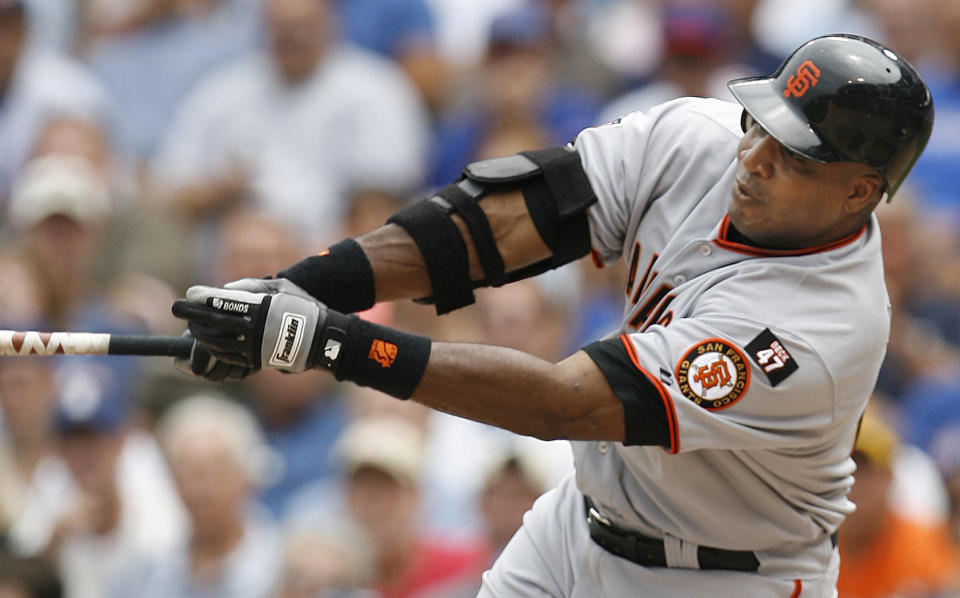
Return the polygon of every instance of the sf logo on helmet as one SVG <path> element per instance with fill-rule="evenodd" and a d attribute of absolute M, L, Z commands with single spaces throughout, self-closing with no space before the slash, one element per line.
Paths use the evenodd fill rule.
<path fill-rule="evenodd" d="M 790 76 L 787 81 L 787 88 L 784 92 L 784 96 L 789 98 L 792 95 L 797 98 L 803 97 L 809 88 L 817 85 L 820 75 L 820 71 L 816 65 L 810 60 L 806 60 L 799 65 L 795 74 Z"/>

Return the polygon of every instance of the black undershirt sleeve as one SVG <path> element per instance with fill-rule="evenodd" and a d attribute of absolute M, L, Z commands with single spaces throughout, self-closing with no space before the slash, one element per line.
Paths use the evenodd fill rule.
<path fill-rule="evenodd" d="M 664 398 L 654 382 L 633 363 L 620 337 L 612 338 L 595 342 L 582 348 L 599 367 L 607 379 L 613 391 L 622 403 L 625 417 L 625 445 L 647 445 L 660 446 L 672 451 L 669 418 Z"/>

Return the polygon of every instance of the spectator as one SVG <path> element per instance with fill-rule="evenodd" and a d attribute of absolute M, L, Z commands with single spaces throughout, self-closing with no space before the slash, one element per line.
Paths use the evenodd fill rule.
<path fill-rule="evenodd" d="M 475 586 L 483 566 L 483 553 L 479 546 L 465 546 L 442 539 L 425 536 L 420 529 L 417 516 L 420 498 L 419 487 L 423 455 L 423 440 L 417 429 L 398 419 L 372 418 L 359 420 L 346 430 L 337 445 L 337 452 L 346 474 L 346 501 L 349 512 L 371 539 L 375 548 L 375 589 L 386 598 L 418 598 L 461 595 L 466 589 Z"/>
<path fill-rule="evenodd" d="M 140 164 L 149 159 L 179 104 L 192 86 L 215 67 L 251 49 L 254 44 L 251 33 L 231 20 L 218 21 L 214 19 L 202 22 L 177 14 L 177 0 L 148 0 L 134 24 L 108 34 L 104 33 L 89 42 L 84 59 L 116 101 L 116 139 L 119 150 Z"/>
<path fill-rule="evenodd" d="M 960 338 L 960 316 L 955 307 L 960 297 L 960 264 L 956 235 L 941 223 L 925 220 L 914 197 L 908 194 L 892 204 L 879 207 L 877 214 L 884 229 L 883 244 L 885 278 L 893 310 L 891 340 L 878 380 L 877 388 L 896 400 L 924 382 L 956 370 L 960 357 L 956 344 Z M 939 256 L 936 260 L 928 259 L 931 255 Z"/>
<path fill-rule="evenodd" d="M 304 381 L 281 373 L 271 374 L 264 372 L 251 378 L 245 385 L 250 394 L 258 418 L 264 429 L 265 440 L 273 452 L 274 474 L 265 482 L 258 498 L 276 515 L 282 518 L 298 492 L 311 485 L 335 483 L 337 472 L 330 458 L 331 448 L 347 424 L 348 408 L 341 389 L 327 378 L 319 375 L 308 375 Z"/>
<path fill-rule="evenodd" d="M 637 110 L 644 111 L 659 103 L 685 96 L 712 97 L 733 101 L 726 87 L 727 81 L 754 74 L 753 69 L 736 61 L 737 44 L 733 11 L 729 5 L 700 3 L 687 0 L 671 0 L 664 5 L 663 24 L 664 56 L 653 79 L 642 86 L 615 99 L 602 111 L 599 122 L 608 122 Z"/>
<path fill-rule="evenodd" d="M 436 40 L 441 54 L 447 62 L 452 64 L 459 70 L 469 69 L 482 58 L 489 40 L 489 28 L 493 21 L 505 11 L 519 6 L 525 0 L 426 0 L 433 16 L 436 28 Z"/>
<path fill-rule="evenodd" d="M 365 536 L 349 522 L 295 522 L 285 534 L 284 572 L 278 598 L 379 598 L 376 593 L 366 588 L 373 575 L 373 550 Z"/>
<path fill-rule="evenodd" d="M 70 53 L 74 47 L 76 41 L 77 27 L 81 2 L 77 2 L 73 0 L 22 0 L 27 9 L 30 22 L 30 35 L 32 43 L 63 53 Z"/>
<path fill-rule="evenodd" d="M 944 480 L 948 494 L 950 527 L 955 541 L 960 543 L 960 410 L 956 409 L 960 401 L 960 369 L 955 368 L 942 372 L 940 376 L 923 378 L 911 385 L 901 398 L 898 413 L 902 419 L 904 439 L 927 451 L 934 459 Z"/>
<path fill-rule="evenodd" d="M 0 205 L 5 205 L 14 179 L 31 152 L 37 133 L 51 115 L 67 114 L 106 123 L 110 108 L 106 94 L 81 66 L 69 59 L 28 43 L 28 21 L 22 0 L 1 0 L 0 5 L 0 104 Z"/>
<path fill-rule="evenodd" d="M 246 58 L 209 76 L 185 102 L 154 163 L 153 174 L 157 183 L 166 187 L 173 206 L 193 215 L 206 215 L 245 198 L 308 233 L 329 238 L 338 233 L 347 207 L 346 195 L 361 184 L 396 191 L 408 190 L 420 182 L 427 127 L 424 110 L 408 81 L 394 65 L 374 55 L 333 42 L 329 0 L 264 0 L 269 41 L 269 53 Z"/>
<path fill-rule="evenodd" d="M 948 220 L 954 231 L 960 230 L 960 169 L 956 168 L 960 160 L 960 41 L 956 32 L 960 29 L 960 2 L 930 2 L 934 12 L 931 28 L 923 29 L 923 35 L 932 37 L 936 43 L 932 50 L 934 56 L 926 62 L 924 75 L 931 89 L 937 112 L 937 122 L 926 149 L 915 167 L 911 180 L 921 193 L 925 209 L 932 212 L 934 218 Z"/>
<path fill-rule="evenodd" d="M 237 403 L 219 398 L 196 396 L 184 400 L 171 408 L 158 423 L 157 434 L 191 523 L 191 533 L 186 541 L 160 557 L 130 568 L 112 589 L 109 595 L 118 598 L 137 596 L 141 598 L 187 598 L 217 596 L 236 598 L 267 598 L 273 595 L 280 571 L 282 556 L 280 535 L 273 521 L 252 502 L 254 488 L 263 471 L 265 447 L 257 424 L 248 412 Z"/>
<path fill-rule="evenodd" d="M 128 167 L 115 152 L 106 130 L 100 123 L 86 119 L 65 115 L 48 117 L 39 131 L 32 152 L 32 159 L 52 155 L 67 155 L 79 157 L 87 161 L 106 182 L 116 205 L 128 205 L 136 198 L 137 190 L 134 178 Z"/>
<path fill-rule="evenodd" d="M 500 155 L 505 151 L 520 151 L 547 145 L 561 145 L 570 141 L 583 128 L 593 124 L 600 103 L 591 94 L 562 84 L 553 77 L 550 68 L 550 24 L 548 11 L 532 0 L 520 8 L 500 16 L 493 22 L 489 34 L 490 42 L 475 81 L 465 87 L 470 94 L 440 118 L 430 181 L 437 187 L 457 178 L 465 165 L 473 160 Z"/>
<path fill-rule="evenodd" d="M 404 206 L 404 200 L 399 196 L 382 190 L 366 188 L 357 190 L 350 194 L 347 213 L 343 229 L 344 235 L 349 237 L 358 236 L 364 232 L 384 222 L 397 211 Z"/>
<path fill-rule="evenodd" d="M 556 483 L 572 470 L 572 456 L 567 441 L 545 442 L 521 437 L 497 428 L 441 413 L 423 410 L 423 426 L 427 439 L 424 479 L 424 525 L 431 532 L 469 540 L 485 533 L 480 500 L 485 480 L 483 470 L 475 467 L 493 455 L 517 452 L 520 448 L 536 456 L 551 482 Z M 566 350 L 573 330 L 571 322 L 575 317 L 578 269 L 566 267 L 534 279 L 524 280 L 499 288 L 478 290 L 475 314 L 479 333 L 476 342 L 501 345 L 527 352 L 545 359 L 555 359 Z"/>
<path fill-rule="evenodd" d="M 876 4 L 876 0 L 817 0 L 813 3 L 790 0 L 738 0 L 732 3 L 741 6 L 741 32 L 743 39 L 751 39 L 766 56 L 783 57 L 810 38 L 838 31 L 860 34 L 875 39 L 882 37 L 875 22 L 868 12 L 868 5 Z M 763 65 L 754 64 L 760 72 L 772 72 Z M 903 6 L 913 6 L 928 0 L 920 0 Z M 892 40 L 890 46 L 900 48 Z M 773 62 L 772 68 L 776 68 L 777 62 Z"/>
<path fill-rule="evenodd" d="M 839 594 L 845 598 L 884 598 L 897 595 L 932 597 L 950 588 L 957 580 L 959 562 L 957 549 L 944 522 L 934 525 L 907 519 L 891 510 L 889 500 L 894 464 L 899 448 L 899 440 L 893 431 L 874 414 L 869 412 L 864 416 L 853 456 L 857 466 L 856 481 L 848 497 L 857 504 L 857 510 L 849 515 L 840 529 L 841 564 L 838 585 Z"/>
<path fill-rule="evenodd" d="M 132 559 L 161 550 L 170 545 L 182 531 L 182 518 L 167 475 L 151 437 L 131 427 L 129 394 L 120 379 L 99 360 L 75 358 L 59 372 L 59 398 L 55 420 L 60 442 L 60 453 L 70 472 L 71 484 L 46 513 L 38 511 L 52 506 L 31 504 L 22 516 L 23 524 L 15 526 L 12 539 L 19 551 L 28 554 L 47 553 L 55 560 L 69 598 L 101 598 L 114 578 Z"/>
<path fill-rule="evenodd" d="M 345 38 L 352 43 L 401 62 L 405 52 L 420 49 L 429 49 L 433 44 L 433 18 L 426 4 L 421 0 L 335 0 L 339 20 Z"/>
<path fill-rule="evenodd" d="M 37 268 L 48 299 L 45 303 L 49 311 L 43 316 L 51 325 L 67 330 L 76 320 L 94 292 L 94 266 L 107 220 L 113 208 L 106 181 L 89 161 L 76 156 L 57 154 L 36 159 L 28 164 L 14 186 L 10 210 L 10 219 L 13 226 L 22 236 L 23 246 Z"/>
<path fill-rule="evenodd" d="M 32 263 L 21 251 L 14 247 L 0 249 L 0 312 L 0 320 L 6 328 L 22 328 L 35 327 L 41 322 L 46 311 L 45 299 L 38 273 Z"/>
<path fill-rule="evenodd" d="M 174 295 L 155 274 L 174 281 L 182 268 L 184 251 L 171 241 L 177 229 L 163 216 L 135 210 L 129 198 L 133 191 L 122 166 L 118 164 L 101 128 L 91 121 L 53 116 L 39 133 L 33 158 L 24 168 L 14 185 L 10 208 L 11 236 L 18 235 L 18 240 L 40 282 L 43 309 L 40 315 L 45 324 L 61 329 L 139 332 L 145 329 L 168 333 L 161 321 L 168 311 L 164 308 L 148 309 L 159 298 Z"/>
<path fill-rule="evenodd" d="M 435 43 L 433 17 L 424 0 L 336 0 L 338 16 L 345 38 L 352 43 L 392 59 L 400 65 L 430 107 L 438 108 L 446 90 L 446 65 L 441 59 Z"/>
<path fill-rule="evenodd" d="M 30 511 L 36 513 L 54 510 L 70 480 L 66 466 L 59 457 L 53 427 L 56 398 L 53 361 L 46 357 L 1 357 L 0 362 L 0 412 L 2 416 L 2 432 L 0 436 L 0 529 L 16 537 L 20 527 L 32 525 L 24 513 Z"/>
<path fill-rule="evenodd" d="M 43 559 L 18 557 L 0 551 L 0 597 L 7 598 L 62 598 L 63 594 L 62 584 L 59 579 L 54 568 Z"/>
<path fill-rule="evenodd" d="M 488 563 L 492 564 L 502 550 L 521 526 L 523 516 L 532 506 L 535 500 L 552 486 L 551 477 L 544 467 L 542 456 L 527 446 L 504 452 L 494 458 L 488 467 L 480 499 L 480 507 L 490 550 Z"/>
<path fill-rule="evenodd" d="M 216 246 L 213 251 L 218 258 L 213 271 L 205 274 L 216 283 L 223 283 L 247 277 L 257 278 L 276 274 L 290 261 L 291 257 L 301 253 L 308 247 L 297 229 L 284 220 L 268 213 L 241 207 L 227 212 L 219 223 L 216 238 Z"/>
<path fill-rule="evenodd" d="M 197 21 L 204 26 L 217 27 L 231 27 L 237 30 L 236 35 L 259 46 L 262 42 L 262 32 L 260 27 L 259 0 L 174 0 L 177 13 Z"/>
<path fill-rule="evenodd" d="M 274 457 L 272 470 L 260 489 L 258 499 L 279 518 L 285 517 L 289 501 L 301 490 L 310 484 L 331 483 L 336 473 L 327 453 L 346 424 L 348 412 L 341 388 L 320 372 L 310 373 L 303 377 L 263 371 L 245 381 L 240 389 L 250 401 Z M 219 283 L 246 277 L 260 277 L 276 273 L 303 251 L 303 243 L 294 228 L 270 215 L 246 209 L 229 212 L 220 225 L 216 253 L 219 257 L 216 271 L 210 273 L 210 278 Z"/>

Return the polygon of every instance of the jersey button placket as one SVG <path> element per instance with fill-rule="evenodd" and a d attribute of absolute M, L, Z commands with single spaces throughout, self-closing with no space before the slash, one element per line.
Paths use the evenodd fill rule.
<path fill-rule="evenodd" d="M 597 449 L 600 454 L 605 454 L 608 452 L 609 448 L 609 443 L 606 441 L 601 441 L 597 443 Z"/>
<path fill-rule="evenodd" d="M 699 252 L 703 257 L 709 257 L 713 252 L 713 247 L 709 244 L 705 243 L 699 246 Z"/>

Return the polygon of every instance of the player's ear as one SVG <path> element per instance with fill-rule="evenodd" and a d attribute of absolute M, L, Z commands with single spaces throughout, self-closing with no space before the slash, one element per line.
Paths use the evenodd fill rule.
<path fill-rule="evenodd" d="M 867 210 L 872 210 L 879 202 L 883 195 L 885 187 L 885 183 L 881 176 L 874 172 L 869 172 L 857 176 L 852 179 L 849 189 L 848 195 L 844 203 L 844 209 L 849 213 L 857 213 Z"/>

